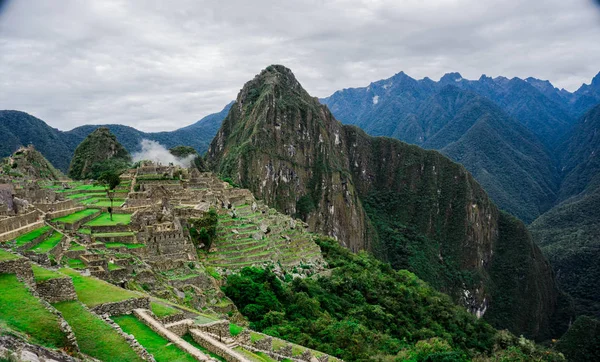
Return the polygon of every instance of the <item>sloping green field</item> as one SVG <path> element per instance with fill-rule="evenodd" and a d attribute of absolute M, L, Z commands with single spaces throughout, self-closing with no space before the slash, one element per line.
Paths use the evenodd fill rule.
<path fill-rule="evenodd" d="M 20 282 L 14 274 L 0 274 L 0 285 L 3 289 L 0 293 L 0 322 L 17 331 L 28 335 L 34 343 L 38 343 L 44 346 L 52 348 L 60 348 L 65 346 L 67 341 L 65 334 L 59 329 L 59 322 L 56 316 L 44 308 L 40 301 L 31 294 L 26 288 L 24 284 Z"/>

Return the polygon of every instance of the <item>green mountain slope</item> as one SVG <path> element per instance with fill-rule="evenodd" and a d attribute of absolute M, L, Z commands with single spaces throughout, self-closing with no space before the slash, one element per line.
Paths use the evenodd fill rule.
<path fill-rule="evenodd" d="M 600 276 L 600 105 L 583 116 L 564 146 L 562 159 L 564 163 L 563 170 L 565 177 L 560 192 L 563 201 L 532 223 L 531 230 L 555 269 L 559 283 L 575 300 L 577 312 L 600 317 L 600 291 L 595 284 Z"/>
<path fill-rule="evenodd" d="M 5 158 L 1 164 L 3 169 L 0 172 L 14 176 L 18 175 L 40 180 L 59 180 L 67 178 L 58 170 L 39 152 L 32 147 L 25 147 L 17 150 L 14 154 L 9 157 Z"/>
<path fill-rule="evenodd" d="M 100 127 L 91 133 L 76 149 L 69 168 L 69 176 L 74 179 L 81 179 L 98 178 L 102 172 L 120 165 L 125 169 L 127 164 L 131 162 L 131 157 L 125 148 L 119 143 L 114 135 L 110 132 L 108 128 Z"/>
<path fill-rule="evenodd" d="M 503 216 L 466 169 L 435 151 L 428 151 L 388 138 L 373 138 L 356 127 L 342 126 L 325 107 L 303 89 L 289 69 L 281 66 L 270 66 L 245 85 L 209 149 L 206 159 L 212 169 L 246 188 L 278 210 L 304 218 L 313 230 L 331 235 L 351 250 L 371 250 L 381 259 L 390 262 L 396 268 L 407 268 L 479 315 L 489 314 L 492 322 L 532 336 L 543 337 L 552 329 L 551 321 L 559 296 L 554 284 L 552 271 L 520 222 Z M 492 268 L 505 265 L 509 261 L 523 272 L 511 275 L 501 283 L 510 284 L 511 296 L 503 298 Z M 509 253 L 517 253 L 522 256 L 516 261 L 501 258 L 500 250 L 508 244 Z M 515 310 L 509 320 L 494 316 L 492 310 Z"/>

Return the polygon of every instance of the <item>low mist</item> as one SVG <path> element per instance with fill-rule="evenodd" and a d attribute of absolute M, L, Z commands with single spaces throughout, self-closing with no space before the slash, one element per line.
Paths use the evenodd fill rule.
<path fill-rule="evenodd" d="M 152 161 L 159 164 L 166 165 L 172 164 L 177 166 L 186 167 L 186 168 L 191 166 L 194 159 L 198 155 L 190 155 L 184 158 L 180 158 L 172 155 L 166 147 L 155 141 L 144 139 L 141 142 L 141 151 L 133 153 L 132 156 L 134 162 L 146 160 Z"/>

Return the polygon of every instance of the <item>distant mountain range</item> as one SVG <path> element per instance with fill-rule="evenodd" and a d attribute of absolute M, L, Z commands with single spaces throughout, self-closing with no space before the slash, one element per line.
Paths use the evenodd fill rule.
<path fill-rule="evenodd" d="M 19 146 L 32 144 L 56 167 L 66 173 L 76 147 L 91 133 L 102 125 L 85 125 L 66 132 L 50 127 L 43 121 L 24 112 L 8 110 L 2 110 L 0 114 L 0 132 L 2 139 L 0 143 L 0 157 L 10 156 Z M 202 154 L 206 151 L 210 142 L 216 133 L 222 121 L 227 114 L 232 103 L 230 103 L 220 112 L 206 116 L 199 121 L 189 126 L 169 132 L 146 133 L 131 127 L 120 125 L 103 125 L 116 135 L 118 141 L 131 153 L 139 150 L 141 139 L 154 140 L 169 148 L 179 145 L 192 146 Z"/>
<path fill-rule="evenodd" d="M 526 79 L 482 76 L 479 80 L 466 80 L 458 73 L 445 74 L 438 83 L 428 78 L 416 80 L 401 72 L 388 79 L 375 82 L 366 87 L 340 90 L 320 101 L 328 106 L 336 118 L 347 124 L 357 125 L 372 135 L 392 137 L 427 148 L 439 150 L 454 160 L 463 164 L 476 178 L 499 206 L 527 222 L 531 222 L 555 204 L 558 199 L 561 178 L 560 161 L 556 155 L 576 121 L 583 113 L 600 102 L 600 73 L 587 85 L 572 93 L 558 89 L 549 82 L 533 78 Z"/>

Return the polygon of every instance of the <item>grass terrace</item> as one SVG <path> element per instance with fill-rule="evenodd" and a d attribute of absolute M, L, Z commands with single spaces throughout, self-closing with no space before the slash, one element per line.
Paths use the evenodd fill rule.
<path fill-rule="evenodd" d="M 135 232 L 116 232 L 112 233 L 95 233 L 94 236 L 97 237 L 101 238 L 106 237 L 106 238 L 113 237 L 123 237 L 134 236 L 135 234 Z"/>
<path fill-rule="evenodd" d="M 110 219 L 110 213 L 102 213 L 100 216 L 85 224 L 87 226 L 104 226 L 125 225 L 129 225 L 131 221 L 131 214 L 113 214 L 113 220 Z"/>
<path fill-rule="evenodd" d="M 16 255 L 0 249 L 0 262 L 3 261 L 5 261 L 17 259 L 20 257 Z"/>
<path fill-rule="evenodd" d="M 31 264 L 32 269 L 34 274 L 35 281 L 38 282 L 42 282 L 53 279 L 57 279 L 66 277 L 66 276 L 56 271 L 51 270 L 43 268 L 35 264 Z"/>
<path fill-rule="evenodd" d="M 75 290 L 80 301 L 91 308 L 104 303 L 123 301 L 128 299 L 141 297 L 140 294 L 123 289 L 98 279 L 91 277 L 82 276 L 81 274 L 73 270 L 64 267 L 60 272 L 69 276 L 73 279 Z"/>
<path fill-rule="evenodd" d="M 51 226 L 44 226 L 42 227 L 34 230 L 18 237 L 15 241 L 17 247 L 28 243 L 39 237 L 45 233 L 51 230 Z"/>
<path fill-rule="evenodd" d="M 85 269 L 86 267 L 86 265 L 79 259 L 68 259 L 67 264 L 70 268 L 77 269 Z"/>
<path fill-rule="evenodd" d="M 39 244 L 36 246 L 30 249 L 30 250 L 36 252 L 34 253 L 44 254 L 49 252 L 55 247 L 59 244 L 63 237 L 64 236 L 60 232 L 54 231 L 50 236 L 45 239 Z"/>
<path fill-rule="evenodd" d="M 191 362 L 196 361 L 193 357 L 173 344 L 169 341 L 152 330 L 133 316 L 128 315 L 126 316 L 114 317 L 113 320 L 122 328 L 125 333 L 134 335 L 136 339 L 148 352 L 152 354 L 157 362 L 173 362 L 171 361 Z"/>
<path fill-rule="evenodd" d="M 146 247 L 146 245 L 144 244 L 133 244 L 115 243 L 105 243 L 105 246 L 110 249 L 114 248 L 118 248 L 125 247 L 128 249 L 136 249 Z"/>
<path fill-rule="evenodd" d="M 151 302 L 151 311 L 153 312 L 156 317 L 161 318 L 181 313 L 179 310 L 169 306 L 159 303 L 155 302 Z"/>
<path fill-rule="evenodd" d="M 59 327 L 59 322 L 56 316 L 45 308 L 38 299 L 33 296 L 27 289 L 24 284 L 19 281 L 15 274 L 0 274 L 0 285 L 2 285 L 2 293 L 0 293 L 0 314 L 3 324 L 10 328 L 25 334 L 29 336 L 32 342 L 37 343 L 50 348 L 60 348 L 65 346 L 67 341 L 66 337 Z"/>
<path fill-rule="evenodd" d="M 260 352 L 256 353 L 249 351 L 241 347 L 237 347 L 233 349 L 248 359 L 255 362 L 277 362 L 277 360 L 275 360 L 270 357 L 264 353 Z"/>
<path fill-rule="evenodd" d="M 217 360 L 222 362 L 226 362 L 226 359 L 211 352 L 197 343 L 190 334 L 186 334 L 181 338 L 183 339 L 199 350 Z"/>
<path fill-rule="evenodd" d="M 129 345 L 126 340 L 106 323 L 83 307 L 78 301 L 68 301 L 54 304 L 72 328 L 82 352 L 92 357 L 105 361 L 143 361 Z"/>
<path fill-rule="evenodd" d="M 51 220 L 54 222 L 56 222 L 68 224 L 72 224 L 74 223 L 98 212 L 98 210 L 92 209 L 86 209 L 74 213 L 69 215 L 68 215 L 58 218 Z"/>
<path fill-rule="evenodd" d="M 65 196 L 69 199 L 78 199 L 86 197 L 99 197 L 106 196 L 106 193 L 102 192 L 103 193 L 78 193 Z"/>

